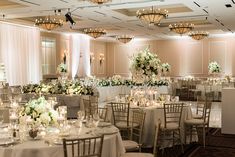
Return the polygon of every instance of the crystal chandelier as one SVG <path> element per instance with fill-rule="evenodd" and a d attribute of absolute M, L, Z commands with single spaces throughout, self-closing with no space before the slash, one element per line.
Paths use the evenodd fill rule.
<path fill-rule="evenodd" d="M 170 23 L 169 27 L 170 31 L 172 31 L 181 35 L 186 33 L 192 30 L 193 30 L 194 26 L 194 24 L 190 23 L 178 23 L 171 25 Z"/>
<path fill-rule="evenodd" d="M 166 10 L 156 9 L 152 6 L 149 10 L 144 10 L 146 9 L 140 10 L 138 10 L 136 14 L 137 14 L 137 17 L 142 21 L 149 24 L 150 25 L 159 24 L 162 19 L 167 17 L 167 15 L 168 11 Z"/>
<path fill-rule="evenodd" d="M 204 31 L 196 31 L 194 32 L 190 32 L 189 35 L 190 37 L 196 40 L 201 40 L 209 36 L 209 33 Z"/>
<path fill-rule="evenodd" d="M 97 38 L 101 36 L 106 34 L 106 31 L 104 29 L 100 28 L 87 28 L 89 29 L 84 29 L 84 32 L 88 35 L 96 39 Z"/>
<path fill-rule="evenodd" d="M 50 31 L 57 28 L 58 27 L 59 27 L 63 26 L 63 22 L 65 22 L 60 18 L 55 15 L 56 16 L 52 17 L 49 14 L 49 16 L 42 18 L 37 18 L 35 21 L 35 25 L 41 27 L 42 29 L 46 29 L 46 30 Z"/>
<path fill-rule="evenodd" d="M 90 2 L 95 3 L 99 5 L 109 2 L 113 1 L 111 0 L 89 0 Z"/>
<path fill-rule="evenodd" d="M 125 44 L 131 41 L 133 38 L 132 36 L 124 35 L 120 35 L 122 36 L 117 36 L 116 39 L 121 42 Z"/>

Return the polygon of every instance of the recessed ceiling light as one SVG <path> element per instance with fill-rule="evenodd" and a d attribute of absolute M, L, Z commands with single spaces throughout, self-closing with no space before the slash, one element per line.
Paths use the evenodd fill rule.
<path fill-rule="evenodd" d="M 232 5 L 230 4 L 226 4 L 224 5 L 228 8 L 232 7 Z"/>

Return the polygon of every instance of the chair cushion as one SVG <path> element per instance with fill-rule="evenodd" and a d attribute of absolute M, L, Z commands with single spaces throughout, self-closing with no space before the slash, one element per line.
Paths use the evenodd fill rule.
<path fill-rule="evenodd" d="M 201 115 L 195 114 L 197 115 L 193 115 L 193 118 L 196 119 L 202 119 L 204 117 Z"/>
<path fill-rule="evenodd" d="M 125 154 L 120 157 L 154 157 L 154 155 L 149 153 L 125 153 Z"/>
<path fill-rule="evenodd" d="M 116 123 L 116 127 L 123 129 L 127 128 L 131 128 L 132 126 L 131 122 L 130 124 L 129 122 L 129 126 L 127 126 L 127 123 L 123 121 L 124 122 L 118 122 Z M 136 127 L 139 125 L 135 123 L 134 122 L 133 126 Z"/>
<path fill-rule="evenodd" d="M 125 146 L 126 151 L 133 151 L 139 149 L 139 144 L 137 142 L 130 140 L 124 140 L 122 141 L 124 148 Z"/>
<path fill-rule="evenodd" d="M 204 120 L 202 119 L 188 119 L 190 120 L 185 120 L 184 123 L 188 125 L 203 125 L 204 124 Z"/>
<path fill-rule="evenodd" d="M 166 127 L 166 129 L 164 125 L 165 124 L 161 125 L 161 129 L 162 129 L 165 130 L 163 129 L 170 130 L 174 130 L 179 129 L 179 124 L 177 123 L 167 123 Z"/>

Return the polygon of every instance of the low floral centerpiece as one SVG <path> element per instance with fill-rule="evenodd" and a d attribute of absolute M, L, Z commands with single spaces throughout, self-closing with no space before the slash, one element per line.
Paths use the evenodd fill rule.
<path fill-rule="evenodd" d="M 47 102 L 47 101 L 44 97 L 40 97 L 37 99 L 30 100 L 28 103 L 26 103 L 22 110 L 21 115 L 22 116 L 24 116 L 29 117 L 26 119 L 30 120 L 28 119 L 30 118 L 32 124 L 35 125 L 41 125 L 47 126 L 51 124 L 55 124 L 57 121 L 58 113 L 52 108 L 51 104 Z"/>
<path fill-rule="evenodd" d="M 210 62 L 208 66 L 209 73 L 213 74 L 217 74 L 221 72 L 221 68 L 219 64 L 215 61 L 211 62 Z"/>
<path fill-rule="evenodd" d="M 137 82 L 145 82 L 149 80 L 153 77 L 157 76 L 159 73 L 159 69 L 161 64 L 160 64 L 161 62 L 157 55 L 153 53 L 148 49 L 150 48 L 146 48 L 138 53 L 138 54 L 133 56 L 133 58 L 130 69 L 134 80 Z"/>
<path fill-rule="evenodd" d="M 23 93 L 27 93 L 44 94 L 56 94 L 81 95 L 93 95 L 94 93 L 94 89 L 92 86 L 80 85 L 82 84 L 78 81 L 73 81 L 67 80 L 63 82 L 58 81 L 54 82 L 43 83 L 37 84 L 32 84 L 24 85 L 22 88 Z"/>
<path fill-rule="evenodd" d="M 26 120 L 30 126 L 29 135 L 33 138 L 37 137 L 38 127 L 42 125 L 46 127 L 50 125 L 56 124 L 57 122 L 58 115 L 57 111 L 54 110 L 51 104 L 47 102 L 47 100 L 43 97 L 39 97 L 41 98 L 31 100 L 27 103 L 25 105 L 22 110 L 20 114 L 21 117 L 26 117 Z"/>
<path fill-rule="evenodd" d="M 111 79 L 111 85 L 114 86 L 118 86 L 123 84 L 123 81 L 121 76 L 119 75 L 114 75 Z"/>

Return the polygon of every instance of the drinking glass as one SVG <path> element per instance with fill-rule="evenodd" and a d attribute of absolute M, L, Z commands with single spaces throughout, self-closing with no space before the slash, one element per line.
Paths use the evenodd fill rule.
<path fill-rule="evenodd" d="M 85 116 L 85 112 L 83 111 L 78 111 L 77 114 L 77 119 L 81 121 L 83 121 Z"/>
<path fill-rule="evenodd" d="M 64 117 L 62 118 L 67 119 L 67 106 L 59 106 L 58 109 L 59 116 Z"/>
<path fill-rule="evenodd" d="M 100 119 L 98 112 L 97 114 L 96 112 L 93 116 L 93 122 L 95 127 L 97 127 L 99 123 Z"/>

